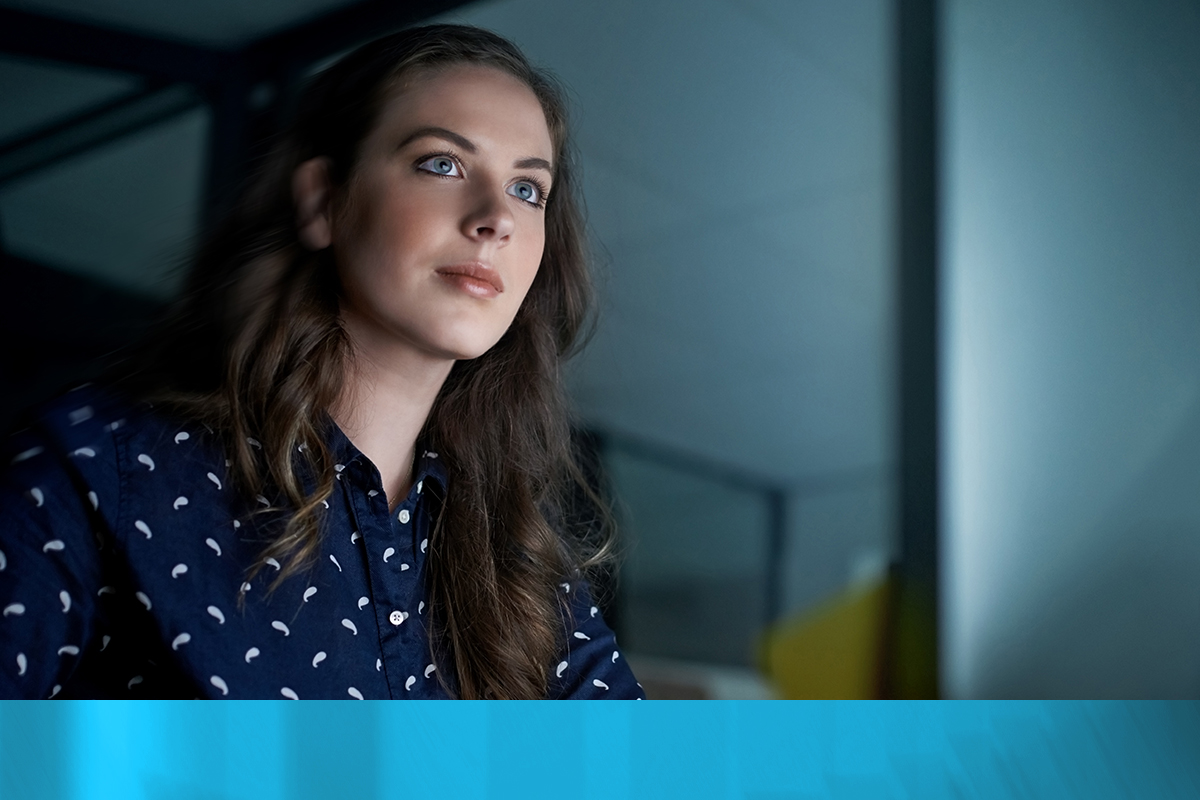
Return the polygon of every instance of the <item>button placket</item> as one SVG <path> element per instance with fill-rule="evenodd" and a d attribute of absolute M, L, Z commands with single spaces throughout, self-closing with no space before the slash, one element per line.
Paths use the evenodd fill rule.
<path fill-rule="evenodd" d="M 401 503 L 393 517 L 392 529 L 398 540 L 398 546 L 407 548 L 408 556 L 406 560 L 410 567 L 415 566 L 417 561 L 416 557 L 415 534 L 417 527 L 418 516 L 416 506 L 419 498 L 414 499 L 411 494 Z"/>
<path fill-rule="evenodd" d="M 412 686 L 404 687 L 407 678 L 418 672 L 429 660 L 426 626 L 420 611 L 429 612 L 424 594 L 422 541 L 427 542 L 430 513 L 428 505 L 435 499 L 415 486 L 395 509 L 389 509 L 382 487 L 369 461 L 352 462 L 347 459 L 343 485 L 354 505 L 360 536 L 358 544 L 367 569 L 372 595 L 369 607 L 360 610 L 374 616 L 378 625 L 381 660 L 379 666 L 392 697 L 409 697 L 417 690 Z M 390 549 L 393 554 L 385 561 L 384 556 Z"/>
<path fill-rule="evenodd" d="M 381 544 L 394 538 L 391 514 L 372 470 L 359 464 L 348 464 L 346 471 L 350 480 L 343 481 L 344 491 L 348 493 L 353 508 L 368 576 L 372 599 L 367 609 L 376 619 L 380 635 L 381 647 L 379 665 L 393 697 L 403 690 L 392 679 L 402 681 L 405 674 L 405 648 L 411 645 L 411 635 L 405 632 L 409 626 L 403 624 L 410 617 L 405 612 L 399 583 L 392 571 L 398 559 L 393 558 L 385 564 Z"/>

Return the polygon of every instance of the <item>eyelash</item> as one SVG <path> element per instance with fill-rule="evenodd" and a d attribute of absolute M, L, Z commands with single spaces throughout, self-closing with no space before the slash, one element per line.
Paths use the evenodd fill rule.
<path fill-rule="evenodd" d="M 452 151 L 446 150 L 426 154 L 415 160 L 414 167 L 420 171 L 441 178 L 458 177 L 456 176 L 443 175 L 429 170 L 421 169 L 421 165 L 435 158 L 447 158 L 455 162 L 456 167 L 462 172 L 462 159 L 458 154 Z M 545 184 L 537 178 L 530 176 L 518 178 L 517 182 L 523 182 L 531 184 L 538 190 L 538 203 L 531 203 L 527 201 L 522 202 L 539 209 L 545 209 L 548 198 L 548 190 Z"/>
<path fill-rule="evenodd" d="M 538 202 L 529 204 L 540 209 L 545 209 L 548 199 L 548 192 L 547 188 L 541 180 L 533 177 L 522 177 L 518 181 L 529 183 L 535 186 L 538 192 Z"/>

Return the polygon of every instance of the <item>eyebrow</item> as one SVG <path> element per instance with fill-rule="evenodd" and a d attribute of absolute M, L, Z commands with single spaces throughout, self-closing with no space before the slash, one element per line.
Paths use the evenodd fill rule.
<path fill-rule="evenodd" d="M 476 145 L 464 136 L 448 129 L 434 126 L 421 128 L 411 133 L 397 146 L 397 150 L 402 149 L 417 140 L 427 137 L 433 137 L 442 139 L 452 143 L 469 153 L 477 153 L 478 149 Z M 528 157 L 514 162 L 514 167 L 520 169 L 541 169 L 553 175 L 553 169 L 551 163 L 543 158 L 535 157 Z"/>
<path fill-rule="evenodd" d="M 514 167 L 520 169 L 542 169 L 549 173 L 553 174 L 552 164 L 544 159 L 536 157 L 521 159 L 514 163 Z"/>

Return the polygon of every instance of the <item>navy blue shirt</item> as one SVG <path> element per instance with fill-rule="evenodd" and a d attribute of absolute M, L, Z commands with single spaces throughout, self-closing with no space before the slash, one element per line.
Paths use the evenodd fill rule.
<path fill-rule="evenodd" d="M 0 488 L 0 697 L 423 698 L 452 697 L 456 683 L 448 664 L 430 654 L 426 568 L 429 537 L 446 488 L 446 472 L 436 452 L 421 455 L 410 494 L 391 512 L 376 467 L 331 423 L 328 444 L 337 463 L 337 484 L 323 519 L 321 547 L 314 567 L 285 580 L 272 594 L 267 591 L 279 567 L 271 563 L 247 583 L 247 573 L 280 520 L 234 490 L 219 439 L 201 425 L 174 422 L 143 404 L 128 402 L 91 386 L 70 392 L 43 410 L 33 426 L 14 435 L 4 458 L 9 465 Z M 549 670 L 551 698 L 641 698 L 642 693 L 582 581 L 564 579 L 559 588 L 570 600 L 561 653 Z"/>

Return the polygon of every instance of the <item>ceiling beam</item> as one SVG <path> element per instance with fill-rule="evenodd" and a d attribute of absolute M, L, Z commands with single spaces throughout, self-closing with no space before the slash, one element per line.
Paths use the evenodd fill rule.
<path fill-rule="evenodd" d="M 210 156 L 213 173 L 209 195 L 215 197 L 236 191 L 252 144 L 271 131 L 263 125 L 288 107 L 279 100 L 294 95 L 310 65 L 353 46 L 468 4 L 469 0 L 361 0 L 252 42 L 238 50 L 222 50 L 13 9 L 0 8 L 0 52 L 9 54 L 137 74 L 148 80 L 147 90 L 53 123 L 18 141 L 0 144 L 0 183 L 14 179 L 90 147 L 185 110 L 206 99 L 215 110 Z M 251 108 L 251 92 L 265 89 L 269 108 Z"/>
<path fill-rule="evenodd" d="M 204 99 L 190 87 L 181 83 L 126 96 L 32 132 L 15 141 L 0 144 L 0 185 L 79 153 L 103 144 L 201 105 Z"/>
<path fill-rule="evenodd" d="M 331 56 L 356 45 L 469 4 L 473 0 L 410 0 L 404 3 L 393 0 L 361 0 L 263 38 L 247 46 L 243 52 L 256 67 L 274 72 L 281 67 L 287 71 Z"/>
<path fill-rule="evenodd" d="M 139 34 L 7 8 L 0 8 L 0 52 L 90 67 L 135 73 L 155 81 L 205 84 L 217 78 L 231 54 L 223 51 L 187 43 L 155 38 Z"/>

